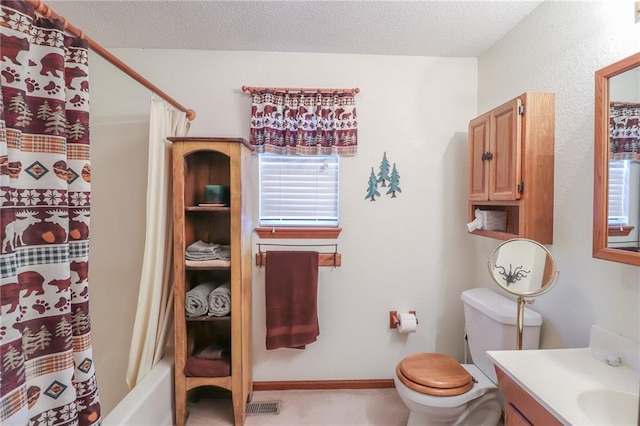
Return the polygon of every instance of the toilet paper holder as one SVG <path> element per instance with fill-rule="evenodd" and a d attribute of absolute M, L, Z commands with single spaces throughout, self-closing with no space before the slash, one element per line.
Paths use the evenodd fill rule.
<path fill-rule="evenodd" d="M 393 329 L 397 328 L 399 324 L 398 315 L 397 311 L 390 311 L 389 314 L 389 328 Z M 415 317 L 416 313 L 415 309 L 411 311 L 408 311 L 409 313 L 414 315 Z M 418 320 L 416 315 L 416 317 L 416 323 L 418 323 Z"/>

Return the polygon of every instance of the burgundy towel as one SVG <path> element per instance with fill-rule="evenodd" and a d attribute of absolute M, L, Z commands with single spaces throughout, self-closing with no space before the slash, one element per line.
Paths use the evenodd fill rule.
<path fill-rule="evenodd" d="M 185 365 L 184 372 L 187 377 L 225 377 L 231 375 L 231 370 L 230 361 L 228 358 L 216 360 L 201 359 L 196 357 L 188 357 Z"/>
<path fill-rule="evenodd" d="M 314 342 L 319 334 L 319 327 L 317 315 L 317 289 L 319 258 L 319 252 L 295 251 L 270 251 L 266 252 L 265 269 L 266 319 L 266 349 L 289 348 L 296 348 L 303 349 L 305 345 Z"/>

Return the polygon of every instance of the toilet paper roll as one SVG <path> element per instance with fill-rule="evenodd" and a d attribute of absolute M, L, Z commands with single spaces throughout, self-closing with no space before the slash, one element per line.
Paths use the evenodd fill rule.
<path fill-rule="evenodd" d="M 417 327 L 417 319 L 415 315 L 411 313 L 398 313 L 398 325 L 397 329 L 399 333 L 412 333 L 416 331 Z"/>

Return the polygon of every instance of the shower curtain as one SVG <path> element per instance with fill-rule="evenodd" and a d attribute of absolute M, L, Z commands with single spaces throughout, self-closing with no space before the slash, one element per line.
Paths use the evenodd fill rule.
<path fill-rule="evenodd" d="M 136 314 L 130 349 L 126 381 L 130 388 L 135 387 L 163 357 L 172 325 L 173 291 L 171 272 L 172 260 L 172 165 L 172 143 L 165 138 L 172 136 L 186 136 L 190 126 L 185 113 L 176 109 L 160 99 L 152 97 L 150 111 L 149 142 L 145 242 L 143 262 Z"/>
<path fill-rule="evenodd" d="M 89 226 L 91 195 L 91 173 L 89 139 L 88 53 L 86 41 L 65 35 L 62 23 L 37 17 L 32 7 L 21 1 L 1 0 L 0 5 L 1 84 L 0 97 L 0 277 L 0 423 L 4 425 L 91 425 L 101 423 L 100 405 L 92 355 L 89 308 Z"/>

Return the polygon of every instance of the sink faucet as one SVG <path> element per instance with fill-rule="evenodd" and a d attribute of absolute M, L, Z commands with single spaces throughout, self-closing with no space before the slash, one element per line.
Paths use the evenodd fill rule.
<path fill-rule="evenodd" d="M 621 365 L 622 361 L 620 357 L 612 355 L 610 355 L 605 358 L 607 364 L 613 367 L 617 367 Z"/>
<path fill-rule="evenodd" d="M 616 355 L 603 353 L 603 352 L 596 351 L 592 351 L 593 356 L 598 359 L 604 362 L 608 365 L 613 367 L 617 367 L 621 365 L 622 361 L 620 357 Z"/>

